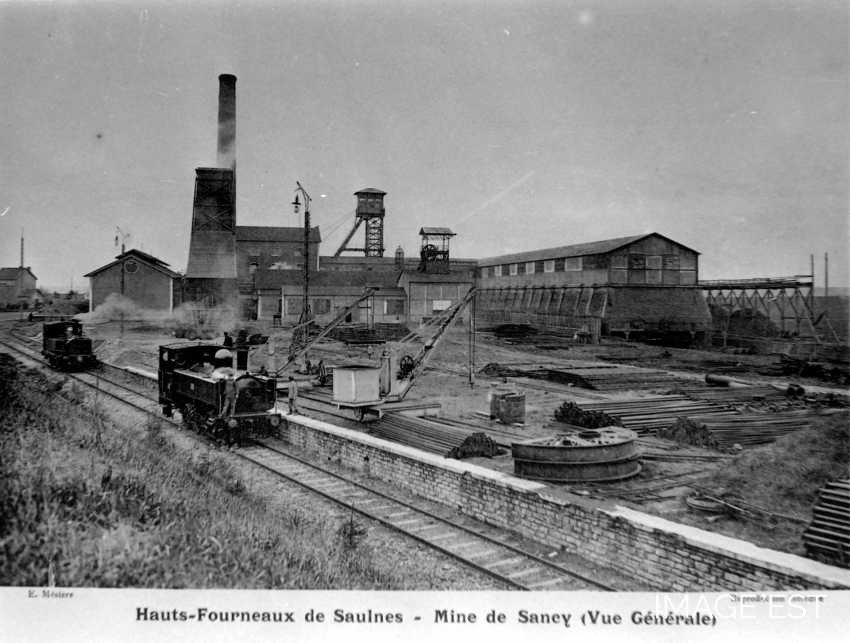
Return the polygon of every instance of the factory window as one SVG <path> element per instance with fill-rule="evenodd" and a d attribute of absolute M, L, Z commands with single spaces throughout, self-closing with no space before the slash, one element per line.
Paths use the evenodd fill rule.
<path fill-rule="evenodd" d="M 680 276 L 680 283 L 684 285 L 692 285 L 696 283 L 696 271 L 687 270 L 683 270 L 679 272 Z"/>
<path fill-rule="evenodd" d="M 492 267 L 494 276 L 499 277 L 503 276 L 502 275 L 502 266 L 500 265 L 499 265 Z"/>
<path fill-rule="evenodd" d="M 680 266 L 679 265 L 679 255 L 663 255 L 663 266 L 664 270 L 678 270 Z"/>
<path fill-rule="evenodd" d="M 388 299 L 384 301 L 385 305 L 385 314 L 388 315 L 403 316 L 404 314 L 405 303 L 404 299 Z"/>
<path fill-rule="evenodd" d="M 544 271 L 544 262 L 543 260 L 539 260 L 534 262 L 535 268 L 534 272 L 539 273 L 545 272 Z"/>
<path fill-rule="evenodd" d="M 566 259 L 560 258 L 555 260 L 555 265 L 554 270 L 557 272 L 561 272 L 565 270 L 565 263 Z"/>
<path fill-rule="evenodd" d="M 131 260 L 124 263 L 124 271 L 129 274 L 132 274 L 138 271 L 138 264 L 134 261 Z"/>
<path fill-rule="evenodd" d="M 565 259 L 565 271 L 578 271 L 582 270 L 582 262 L 581 257 L 571 257 Z"/>
<path fill-rule="evenodd" d="M 526 264 L 524 263 L 518 263 L 520 264 L 516 264 L 516 274 L 523 275 L 526 273 Z"/>
<path fill-rule="evenodd" d="M 317 315 L 324 315 L 329 313 L 331 306 L 331 302 L 329 298 L 313 298 L 312 303 L 313 313 Z"/>
<path fill-rule="evenodd" d="M 628 265 L 627 256 L 623 254 L 611 256 L 611 267 L 615 269 L 626 269 Z"/>
<path fill-rule="evenodd" d="M 545 272 L 550 273 L 555 271 L 555 260 L 547 260 L 543 262 L 543 272 Z"/>
<path fill-rule="evenodd" d="M 662 267 L 662 256 L 658 255 L 648 255 L 646 258 L 646 270 L 660 270 Z"/>
<path fill-rule="evenodd" d="M 517 264 L 510 264 L 509 267 L 509 274 L 513 276 L 517 275 L 518 271 L 518 269 Z"/>
<path fill-rule="evenodd" d="M 525 265 L 525 272 L 528 274 L 534 274 L 535 272 L 535 262 L 531 261 L 533 262 L 527 262 Z"/>
<path fill-rule="evenodd" d="M 432 312 L 435 313 L 440 312 L 446 310 L 451 307 L 453 301 L 449 300 L 433 300 L 432 305 Z"/>
<path fill-rule="evenodd" d="M 297 315 L 301 313 L 302 307 L 302 298 L 298 296 L 287 296 L 286 299 L 286 315 Z"/>
<path fill-rule="evenodd" d="M 611 279 L 612 283 L 626 283 L 627 279 L 628 271 L 624 269 L 611 269 Z"/>

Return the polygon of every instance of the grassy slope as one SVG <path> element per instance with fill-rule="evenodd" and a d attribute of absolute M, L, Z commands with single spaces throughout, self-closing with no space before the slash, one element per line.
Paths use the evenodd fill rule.
<path fill-rule="evenodd" d="M 344 526 L 293 507 L 278 512 L 251 495 L 225 462 L 203 449 L 194 455 L 178 451 L 154 422 L 141 430 L 120 428 L 76 402 L 74 389 L 51 383 L 35 372 L 19 372 L 8 356 L 0 354 L 0 541 L 0 584 L 78 586 L 293 588 L 403 588 L 403 580 L 373 565 L 368 543 L 361 543 L 353 549 L 341 533 Z"/>
<path fill-rule="evenodd" d="M 850 469 L 850 415 L 844 413 L 814 419 L 812 428 L 798 431 L 779 439 L 774 443 L 746 451 L 720 470 L 707 486 L 717 495 L 727 496 L 732 503 L 736 498 L 776 513 L 797 516 L 809 519 L 820 488 L 828 481 L 847 477 Z M 800 554 L 803 550 L 800 538 L 806 525 L 791 521 L 780 520 L 773 524 L 763 522 L 761 526 L 735 521 L 720 529 L 765 545 Z"/>

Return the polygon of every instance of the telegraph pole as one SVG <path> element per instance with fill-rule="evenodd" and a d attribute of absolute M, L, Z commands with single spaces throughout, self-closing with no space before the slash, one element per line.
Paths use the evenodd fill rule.
<path fill-rule="evenodd" d="M 302 309 L 297 326 L 292 338 L 291 353 L 295 351 L 301 342 L 302 338 L 306 342 L 312 315 L 309 299 L 310 261 L 310 209 L 311 197 L 299 182 L 295 181 L 297 185 L 295 198 L 292 203 L 295 214 L 299 214 L 301 202 L 298 197 L 303 197 L 304 205 L 304 265 Z"/>
<path fill-rule="evenodd" d="M 125 293 L 125 241 L 130 235 L 129 233 L 125 233 L 118 227 L 116 227 L 115 245 L 118 246 L 120 236 L 120 247 L 121 251 L 120 256 L 121 269 L 120 284 L 121 303 L 120 318 L 120 334 L 123 338 L 124 330 L 124 318 L 123 301 Z"/>

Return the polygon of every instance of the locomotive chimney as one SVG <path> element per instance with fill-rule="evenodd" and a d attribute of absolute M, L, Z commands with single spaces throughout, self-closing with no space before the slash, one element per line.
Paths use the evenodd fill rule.
<path fill-rule="evenodd" d="M 235 155 L 236 119 L 236 76 L 229 74 L 221 74 L 219 78 L 218 140 L 217 153 L 217 167 L 222 168 L 235 169 L 236 159 Z"/>

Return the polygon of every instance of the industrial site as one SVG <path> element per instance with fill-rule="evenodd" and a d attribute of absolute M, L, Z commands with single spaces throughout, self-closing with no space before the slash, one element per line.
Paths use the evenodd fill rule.
<path fill-rule="evenodd" d="M 577 225 L 551 230 L 549 245 L 514 237 L 503 254 L 475 255 L 458 213 L 438 208 L 418 219 L 394 207 L 398 194 L 378 174 L 363 183 L 333 187 L 350 194 L 350 211 L 327 233 L 322 189 L 294 167 L 282 168 L 291 198 L 272 218 L 240 206 L 240 186 L 261 180 L 242 169 L 241 158 L 260 153 L 240 138 L 242 80 L 221 72 L 195 85 L 217 114 L 205 131 L 217 155 L 186 168 L 182 180 L 194 181 L 193 202 L 175 204 L 168 234 L 184 250 L 181 264 L 149 241 L 138 247 L 126 224 L 114 227 L 116 253 L 105 263 L 79 240 L 76 253 L 94 258 L 67 297 L 38 287 L 37 276 L 49 263 L 27 265 L 31 236 L 21 232 L 18 258 L 3 257 L 0 272 L 0 361 L 4 413 L 13 420 L 3 439 L 3 585 L 57 587 L 734 592 L 850 590 L 850 353 L 846 270 L 800 242 L 807 272 L 703 279 L 703 266 L 723 249 L 683 242 L 660 221 L 650 229 L 614 227 L 594 240 Z M 287 225 L 260 225 L 276 217 Z"/>

